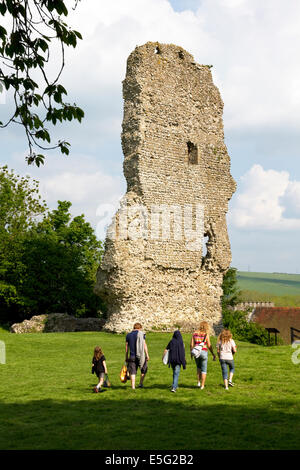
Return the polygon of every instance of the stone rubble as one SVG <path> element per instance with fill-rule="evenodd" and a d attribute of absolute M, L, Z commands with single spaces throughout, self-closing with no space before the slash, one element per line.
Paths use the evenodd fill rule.
<path fill-rule="evenodd" d="M 62 313 L 51 313 L 53 314 L 36 315 L 25 321 L 11 325 L 10 332 L 19 334 L 23 333 L 60 332 L 92 331 L 101 331 L 104 323 L 102 319 L 96 318 L 78 318 Z"/>

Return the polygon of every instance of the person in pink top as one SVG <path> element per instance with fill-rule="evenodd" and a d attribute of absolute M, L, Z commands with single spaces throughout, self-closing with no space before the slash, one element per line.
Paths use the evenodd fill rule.
<path fill-rule="evenodd" d="M 190 347 L 191 352 L 193 348 L 201 343 L 204 343 L 200 356 L 195 360 L 197 369 L 198 387 L 202 390 L 204 389 L 206 378 L 207 373 L 208 351 L 209 349 L 213 357 L 214 362 L 216 358 L 210 342 L 210 338 L 209 333 L 210 328 L 208 322 L 202 321 L 199 326 L 199 329 L 194 332 L 191 338 Z"/>
<path fill-rule="evenodd" d="M 228 385 L 232 387 L 235 385 L 232 380 L 235 368 L 234 367 L 234 363 L 233 356 L 236 352 L 236 345 L 232 337 L 230 330 L 224 329 L 221 333 L 218 338 L 217 347 L 217 351 L 222 371 L 222 373 L 225 389 L 228 390 Z M 229 381 L 228 378 L 228 366 L 229 368 Z"/>

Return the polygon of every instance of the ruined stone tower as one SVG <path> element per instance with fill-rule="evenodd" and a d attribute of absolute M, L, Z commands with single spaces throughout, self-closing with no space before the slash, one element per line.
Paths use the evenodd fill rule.
<path fill-rule="evenodd" d="M 126 78 L 123 83 L 124 111 L 122 138 L 122 146 L 124 154 L 124 173 L 127 183 L 127 191 L 107 233 L 103 262 L 98 270 L 95 290 L 105 301 L 108 309 L 107 330 L 119 332 L 130 330 L 136 321 L 140 321 L 145 329 L 177 328 L 187 329 L 206 319 L 217 332 L 221 324 L 221 311 L 220 300 L 223 275 L 230 265 L 231 255 L 226 223 L 228 203 L 235 189 L 235 183 L 230 173 L 230 160 L 224 141 L 222 116 L 223 103 L 218 90 L 212 80 L 210 66 L 197 64 L 189 53 L 176 45 L 149 43 L 135 49 L 128 58 Z"/>

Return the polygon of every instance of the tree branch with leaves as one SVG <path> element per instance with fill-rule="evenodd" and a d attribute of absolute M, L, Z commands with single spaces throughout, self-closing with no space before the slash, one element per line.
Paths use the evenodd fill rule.
<path fill-rule="evenodd" d="M 23 126 L 29 149 L 26 159 L 27 163 L 39 166 L 44 163 L 45 158 L 44 151 L 60 148 L 61 153 L 68 155 L 70 144 L 63 139 L 52 145 L 48 125 L 55 125 L 59 122 L 76 120 L 81 123 L 84 113 L 75 103 L 71 104 L 65 101 L 68 92 L 59 81 L 65 65 L 65 46 L 76 48 L 78 40 L 82 39 L 80 32 L 71 29 L 64 21 L 64 17 L 68 17 L 68 10 L 63 0 L 2 0 L 0 4 L 0 13 L 6 22 L 10 22 L 10 28 L 0 25 L 0 80 L 5 90 L 13 92 L 14 104 L 14 109 L 6 122 L 0 122 L 0 127 L 4 128 L 13 123 Z M 50 63 L 54 46 L 57 42 L 60 46 L 60 61 L 55 78 L 50 80 L 47 73 L 46 67 Z M 73 9 L 77 8 L 79 0 L 73 0 Z M 38 71 L 40 76 L 38 83 L 36 77 Z M 55 54 L 55 64 L 58 58 Z"/>

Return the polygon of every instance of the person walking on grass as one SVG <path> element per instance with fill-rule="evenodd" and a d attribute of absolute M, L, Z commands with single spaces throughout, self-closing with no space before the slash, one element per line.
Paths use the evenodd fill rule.
<path fill-rule="evenodd" d="M 98 378 L 98 383 L 94 388 L 94 392 L 97 393 L 105 391 L 101 388 L 104 382 L 105 376 L 107 372 L 106 360 L 102 350 L 98 345 L 94 349 L 94 353 L 92 363 L 92 371 L 93 375 L 95 373 Z"/>
<path fill-rule="evenodd" d="M 211 353 L 214 361 L 217 360 L 210 342 L 210 337 L 209 332 L 210 328 L 208 322 L 202 321 L 199 326 L 199 329 L 194 332 L 191 339 L 190 346 L 191 352 L 194 347 L 203 343 L 203 347 L 201 353 L 199 357 L 195 359 L 197 370 L 197 385 L 201 390 L 204 389 L 207 373 L 208 349 Z"/>
<path fill-rule="evenodd" d="M 141 374 L 140 378 L 140 382 L 137 388 L 143 388 L 144 386 L 143 382 L 148 369 L 148 363 L 149 359 L 148 348 L 145 339 L 146 335 L 142 330 L 142 326 L 139 322 L 135 323 L 131 332 L 126 335 L 125 354 L 125 360 L 127 364 L 128 372 L 130 376 L 131 386 L 132 389 L 135 389 L 136 377 L 137 371 L 140 367 Z"/>
<path fill-rule="evenodd" d="M 225 389 L 228 390 L 228 385 L 232 387 L 235 385 L 232 380 L 235 368 L 234 367 L 234 363 L 233 356 L 236 352 L 236 345 L 232 337 L 230 330 L 224 329 L 221 333 L 218 338 L 217 347 L 217 351 L 221 367 L 224 384 Z M 229 368 L 229 381 L 228 378 L 228 372 L 227 368 Z"/>
<path fill-rule="evenodd" d="M 173 370 L 173 381 L 172 385 L 171 392 L 175 393 L 178 387 L 178 382 L 181 368 L 186 369 L 185 349 L 183 341 L 182 336 L 179 330 L 176 330 L 173 335 L 172 340 L 168 344 L 164 352 L 163 357 L 168 350 L 169 352 L 169 359 L 168 361 L 169 367 L 171 366 Z"/>

